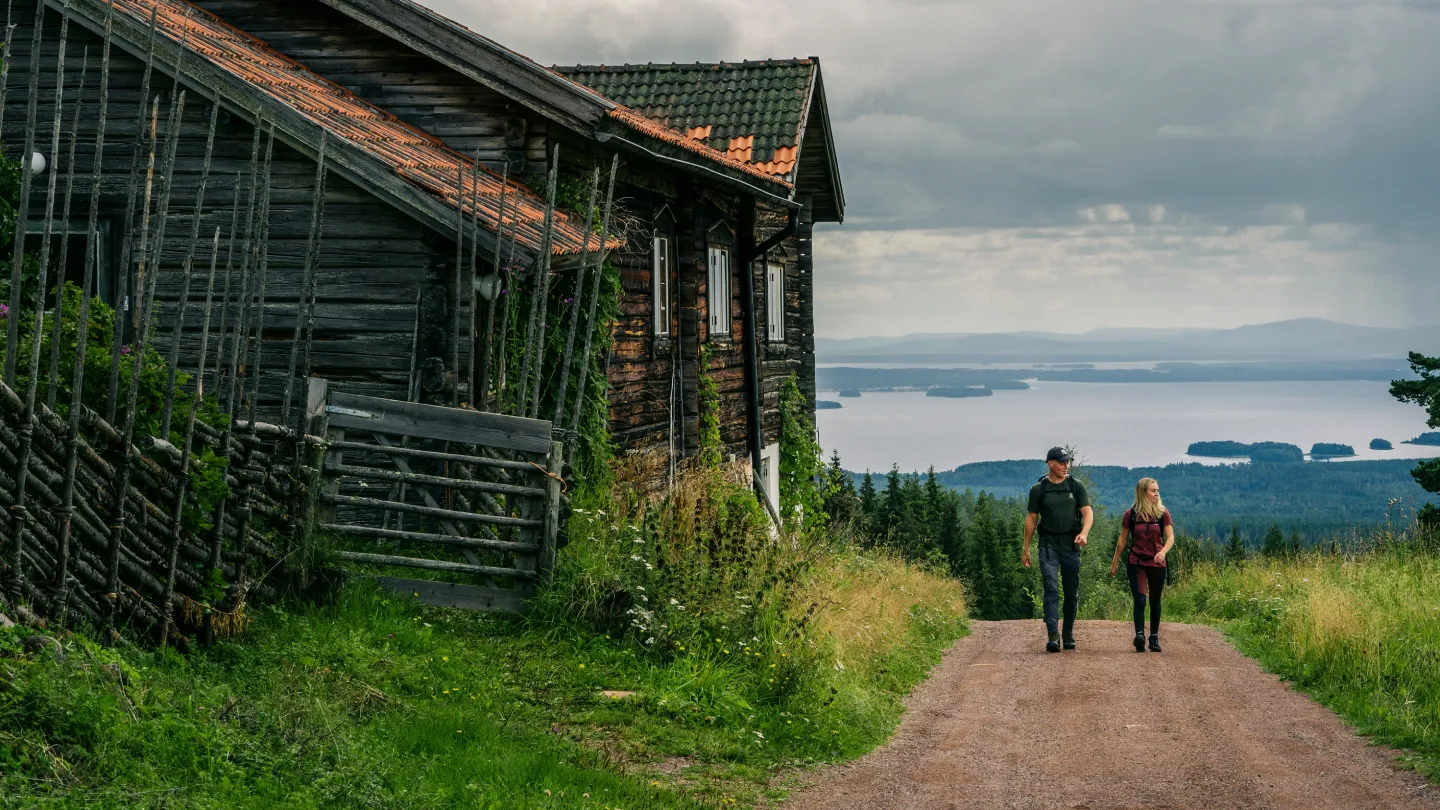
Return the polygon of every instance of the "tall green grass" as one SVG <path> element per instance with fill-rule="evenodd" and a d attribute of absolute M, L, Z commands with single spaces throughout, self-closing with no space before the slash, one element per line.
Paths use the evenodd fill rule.
<path fill-rule="evenodd" d="M 554 583 L 527 618 L 425 608 L 372 586 L 349 584 L 324 607 L 295 603 L 258 609 L 248 634 L 184 656 L 170 650 L 102 649 L 77 636 L 62 637 L 64 660 L 24 648 L 27 627 L 0 631 L 0 808 L 486 808 L 686 808 L 744 806 L 784 793 L 771 782 L 790 767 L 848 759 L 872 749 L 894 731 L 906 695 L 966 629 L 964 596 L 956 581 L 831 539 L 772 537 L 741 485 L 717 472 L 684 479 L 671 495 L 581 507 Z M 601 696 L 608 689 L 634 692 L 622 700 Z"/>
<path fill-rule="evenodd" d="M 1208 563 L 1200 565 L 1166 595 L 1167 620 L 1217 623 L 1241 650 L 1336 711 L 1360 732 L 1407 752 L 1405 760 L 1434 781 L 1440 781 L 1440 560 L 1432 538 L 1385 534 L 1364 538 L 1363 549 L 1349 553 L 1312 552 L 1281 559 L 1252 558 L 1239 564 Z"/>

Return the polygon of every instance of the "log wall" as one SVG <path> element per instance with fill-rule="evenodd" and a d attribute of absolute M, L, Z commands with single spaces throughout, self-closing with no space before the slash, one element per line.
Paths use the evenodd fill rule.
<path fill-rule="evenodd" d="M 312 373 L 330 378 L 338 389 L 405 400 L 414 353 L 431 396 L 445 399 L 450 345 L 449 300 L 453 294 L 455 252 L 453 240 L 397 212 L 361 187 L 331 173 L 326 189 L 323 239 L 320 255 Z M 271 201 L 261 406 L 276 406 L 288 366 L 314 195 L 315 161 L 277 141 L 271 165 Z M 217 226 L 223 231 L 218 273 L 224 273 L 238 184 L 240 232 L 244 235 L 253 126 L 223 109 L 214 147 L 181 344 L 181 370 L 193 369 L 197 358 L 212 235 Z M 193 89 L 187 93 L 174 172 L 168 224 L 159 270 L 155 346 L 164 354 L 169 348 L 204 157 L 209 102 Z M 115 236 L 108 260 L 118 262 L 144 62 L 112 48 L 107 129 L 99 215 Z M 77 177 L 72 195 L 70 228 L 83 231 L 87 219 L 99 94 L 101 39 L 72 22 L 68 39 L 62 156 L 47 155 L 53 171 L 63 171 L 84 49 L 91 54 L 76 156 Z M 2 137 L 9 153 L 19 152 L 23 139 L 34 4 L 15 4 L 16 31 Z M 37 145 L 49 153 L 60 15 L 48 11 L 41 55 Z M 173 83 L 157 69 L 152 79 L 152 94 L 160 95 L 161 140 Z M 238 316 L 242 243 L 237 241 L 233 262 L 231 327 Z M 216 362 L 223 275 L 217 278 L 210 356 Z M 45 203 L 45 182 L 34 183 L 29 219 L 38 222 Z M 462 369 L 468 358 L 469 341 L 461 341 Z M 141 258 L 136 249 L 129 268 L 132 278 Z M 144 193 L 143 158 L 137 212 Z M 138 234 L 141 216 L 137 213 L 133 230 Z"/>

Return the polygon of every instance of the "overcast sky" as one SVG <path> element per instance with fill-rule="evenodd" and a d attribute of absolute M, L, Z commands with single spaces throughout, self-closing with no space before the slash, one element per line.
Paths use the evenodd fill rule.
<path fill-rule="evenodd" d="M 1231 326 L 1296 317 L 1326 317 L 1365 325 L 1440 325 L 1440 3 L 1429 0 L 1130 0 L 527 0 L 425 0 L 430 6 L 545 64 L 732 60 L 816 55 L 821 58 L 848 205 L 846 223 L 822 228 L 816 239 L 817 334 L 838 337 L 918 332 L 1081 331 L 1102 326 Z"/>

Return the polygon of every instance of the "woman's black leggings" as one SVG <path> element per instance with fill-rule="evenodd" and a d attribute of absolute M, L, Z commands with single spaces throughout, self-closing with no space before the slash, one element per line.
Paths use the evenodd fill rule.
<path fill-rule="evenodd" d="M 1137 634 L 1143 634 L 1147 596 L 1141 589 L 1141 577 L 1144 577 L 1149 594 L 1148 600 L 1150 605 L 1150 635 L 1157 635 L 1161 619 L 1161 600 L 1165 579 L 1166 569 L 1162 567 L 1142 566 L 1135 564 L 1127 564 L 1129 585 L 1133 600 L 1133 618 Z"/>

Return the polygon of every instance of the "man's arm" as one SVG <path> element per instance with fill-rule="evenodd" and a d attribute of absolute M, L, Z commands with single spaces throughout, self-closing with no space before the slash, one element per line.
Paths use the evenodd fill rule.
<path fill-rule="evenodd" d="M 1030 549 L 1031 540 L 1037 525 L 1039 516 L 1034 512 L 1029 512 L 1026 516 L 1024 530 L 1022 557 L 1022 562 L 1024 566 L 1028 568 L 1031 564 Z"/>
<path fill-rule="evenodd" d="M 1075 540 L 1076 545 L 1080 546 L 1084 546 L 1088 544 L 1088 534 L 1093 524 L 1093 510 L 1088 504 L 1080 509 L 1082 520 L 1082 528 Z"/>

